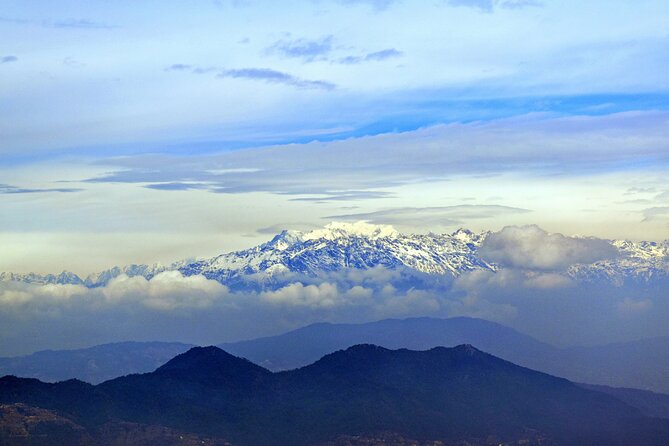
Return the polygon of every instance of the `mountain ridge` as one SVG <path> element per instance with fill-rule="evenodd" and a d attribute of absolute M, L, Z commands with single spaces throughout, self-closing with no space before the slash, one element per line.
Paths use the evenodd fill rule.
<path fill-rule="evenodd" d="M 425 317 L 393 319 L 357 324 L 316 323 L 277 335 L 241 341 L 218 344 L 223 350 L 273 371 L 295 369 L 309 364 L 329 353 L 360 343 L 370 343 L 394 349 L 406 348 L 422 350 L 438 346 L 450 347 L 467 343 L 511 362 L 579 382 L 619 387 L 631 387 L 665 393 L 669 393 L 669 338 L 657 338 L 590 347 L 557 348 L 503 325 L 481 319 L 462 317 L 445 319 Z M 95 384 L 127 374 L 149 372 L 162 365 L 175 356 L 188 350 L 193 345 L 174 343 L 116 343 L 87 349 L 52 351 L 45 357 L 43 353 L 10 358 L 0 358 L 0 375 L 11 374 L 54 382 L 74 377 Z M 118 349 L 130 345 L 134 350 Z"/>
<path fill-rule="evenodd" d="M 82 278 L 66 270 L 59 274 L 18 274 L 6 272 L 0 273 L 0 280 L 40 284 L 60 284 L 79 285 L 93 288 L 105 286 L 113 279 L 124 274 L 130 277 L 141 276 L 149 280 L 158 274 L 168 271 L 178 271 L 185 276 L 200 275 L 234 288 L 257 286 L 271 288 L 282 275 L 299 274 L 315 277 L 320 274 L 349 268 L 366 269 L 378 266 L 388 268 L 404 267 L 419 273 L 455 277 L 468 271 L 479 270 L 497 271 L 498 265 L 479 256 L 478 249 L 491 231 L 476 232 L 461 228 L 449 234 L 403 234 L 388 225 L 374 225 L 363 222 L 349 223 L 333 222 L 321 229 L 305 232 L 284 230 L 265 243 L 243 250 L 226 253 L 209 258 L 183 260 L 167 265 L 130 264 L 122 267 L 118 266 Z M 572 279 L 588 282 L 604 281 L 620 287 L 627 281 L 645 282 L 654 278 L 669 279 L 669 239 L 662 242 L 634 242 L 623 240 L 610 240 L 609 242 L 620 254 L 617 258 L 597 261 L 591 264 L 574 264 L 564 273 Z"/>
<path fill-rule="evenodd" d="M 260 374 L 248 385 L 244 384 L 244 372 L 251 363 L 214 347 L 195 347 L 154 372 L 118 378 L 95 386 L 75 382 L 51 384 L 11 377 L 0 378 L 0 404 L 24 404 L 57 411 L 92 433 L 111 420 L 159 426 L 174 430 L 229 440 L 232 444 L 309 445 L 348 435 L 368 435 L 377 432 L 391 432 L 421 440 L 457 441 L 467 439 L 472 445 L 484 445 L 491 438 L 507 441 L 523 441 L 527 444 L 556 444 L 626 445 L 633 439 L 640 445 L 658 445 L 669 438 L 669 421 L 645 417 L 640 410 L 604 393 L 585 389 L 567 380 L 521 367 L 467 345 L 418 351 L 405 349 L 393 350 L 369 344 L 354 346 L 332 353 L 305 367 L 291 371 L 272 373 L 256 366 Z M 229 371 L 235 379 L 222 381 L 214 378 Z M 178 369 L 179 377 L 163 372 Z"/>

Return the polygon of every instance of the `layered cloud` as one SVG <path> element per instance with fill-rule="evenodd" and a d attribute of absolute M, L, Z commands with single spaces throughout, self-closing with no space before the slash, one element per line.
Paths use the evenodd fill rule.
<path fill-rule="evenodd" d="M 449 206 L 418 208 L 394 208 L 373 212 L 344 214 L 331 216 L 327 218 L 358 221 L 363 220 L 379 224 L 394 224 L 410 226 L 425 226 L 434 227 L 460 225 L 479 219 L 493 218 L 506 215 L 525 214 L 532 211 L 526 209 L 497 205 L 458 205 Z"/>
<path fill-rule="evenodd" d="M 122 170 L 88 180 L 94 182 L 149 183 L 155 188 L 165 185 L 199 183 L 198 187 L 219 193 L 261 192 L 330 196 L 339 196 L 348 191 L 366 191 L 418 182 L 427 182 L 471 175 L 487 175 L 509 173 L 554 176 L 579 175 L 605 173 L 624 164 L 652 160 L 659 168 L 669 165 L 669 114 L 662 112 L 626 113 L 594 117 L 560 117 L 532 116 L 481 123 L 438 125 L 414 131 L 395 133 L 323 143 L 315 142 L 237 151 L 211 156 L 178 157 L 166 156 L 144 156 L 106 160 Z"/>

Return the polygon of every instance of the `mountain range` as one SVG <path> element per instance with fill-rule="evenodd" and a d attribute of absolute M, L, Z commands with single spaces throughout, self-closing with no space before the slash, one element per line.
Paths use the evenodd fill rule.
<path fill-rule="evenodd" d="M 500 324 L 480 319 L 462 317 L 443 319 L 425 318 L 392 319 L 360 324 L 314 324 L 276 336 L 219 344 L 224 350 L 274 371 L 287 370 L 305 366 L 334 351 L 363 343 L 374 344 L 393 349 L 404 348 L 423 350 L 441 346 L 450 347 L 462 344 L 471 344 L 504 359 L 520 365 L 582 383 L 635 388 L 669 393 L 669 338 L 655 338 L 594 347 L 557 348 Z M 9 374 L 52 382 L 75 378 L 95 384 L 130 373 L 146 373 L 158 367 L 174 356 L 190 349 L 191 344 L 152 342 L 125 342 L 75 350 L 44 351 L 21 357 L 0 358 L 0 376 Z"/>
<path fill-rule="evenodd" d="M 466 344 L 451 348 L 439 347 L 424 351 L 396 350 L 365 344 L 330 353 L 312 364 L 295 370 L 275 373 L 215 347 L 194 347 L 150 373 L 122 377 L 94 386 L 74 380 L 54 384 L 9 376 L 0 379 L 0 421 L 3 413 L 26 432 L 21 444 L 118 444 L 139 430 L 147 435 L 151 426 L 157 433 L 143 444 L 174 444 L 161 439 L 180 433 L 185 438 L 206 438 L 209 444 L 260 445 L 305 445 L 332 444 L 343 438 L 364 439 L 359 444 L 380 444 L 373 439 L 390 435 L 432 444 L 587 445 L 663 445 L 669 438 L 669 420 L 645 416 L 642 411 L 608 394 L 582 387 L 569 381 L 512 364 Z M 0 422 L 0 437 L 11 445 L 12 432 Z M 30 414 L 44 420 L 42 427 L 29 429 Z M 51 434 L 40 436 L 40 429 Z"/>
<path fill-rule="evenodd" d="M 467 271 L 478 270 L 496 271 L 499 266 L 481 256 L 478 249 L 491 232 L 476 233 L 466 229 L 460 229 L 450 234 L 403 234 L 386 225 L 373 225 L 362 222 L 352 223 L 334 222 L 321 229 L 306 232 L 294 231 L 283 231 L 267 242 L 253 248 L 219 255 L 212 258 L 183 260 L 166 266 L 162 264 L 117 266 L 82 278 L 73 273 L 65 271 L 59 274 L 19 274 L 7 272 L 0 273 L 0 280 L 42 284 L 76 284 L 92 288 L 104 286 L 113 279 L 123 274 L 131 277 L 140 276 L 150 279 L 161 272 L 178 271 L 186 276 L 201 275 L 220 282 L 234 289 L 251 287 L 272 288 L 280 284 L 283 276 L 294 274 L 316 277 L 321 274 L 350 268 L 365 269 L 376 267 L 396 268 L 401 267 L 423 274 L 446 276 L 457 276 Z M 646 282 L 652 279 L 669 279 L 669 242 L 636 242 L 613 239 L 610 243 L 619 254 L 611 259 L 602 260 L 589 264 L 574 264 L 565 272 L 570 278 L 588 282 L 604 282 L 619 286 L 628 283 Z"/>

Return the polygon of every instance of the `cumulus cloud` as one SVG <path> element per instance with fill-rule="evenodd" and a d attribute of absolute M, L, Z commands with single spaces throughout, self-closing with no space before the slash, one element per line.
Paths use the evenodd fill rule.
<path fill-rule="evenodd" d="M 486 259 L 507 267 L 547 270 L 563 270 L 571 265 L 581 263 L 586 264 L 595 262 L 599 260 L 617 257 L 617 250 L 610 242 L 601 239 L 568 237 L 561 234 L 551 234 L 534 225 L 519 227 L 511 226 L 490 235 L 485 239 L 480 248 L 480 255 Z"/>
<path fill-rule="evenodd" d="M 23 308 L 28 304 L 34 310 L 50 305 L 66 303 L 78 297 L 86 296 L 89 292 L 89 289 L 82 285 L 58 284 L 53 284 L 37 285 L 11 281 L 0 281 L 0 306 L 4 309 L 14 309 Z"/>
<path fill-rule="evenodd" d="M 37 349 L 71 347 L 123 340 L 177 340 L 190 343 L 207 344 L 274 334 L 315 322 L 361 322 L 393 317 L 429 316 L 438 317 L 469 316 L 497 321 L 539 336 L 548 341 L 570 342 L 595 342 L 610 339 L 610 325 L 623 321 L 635 337 L 655 334 L 665 329 L 669 308 L 662 286 L 642 287 L 589 286 L 575 283 L 562 272 L 502 267 L 499 271 L 475 270 L 456 277 L 423 274 L 409 269 L 376 267 L 367 270 L 353 269 L 325 272 L 315 278 L 290 273 L 276 277 L 259 289 L 248 286 L 233 290 L 202 276 L 184 276 L 178 272 L 164 272 L 149 280 L 121 275 L 104 287 L 92 289 L 79 285 L 38 285 L 0 280 L 0 355 L 26 353 Z"/>
<path fill-rule="evenodd" d="M 140 276 L 129 277 L 123 274 L 111 280 L 107 286 L 101 289 L 106 299 L 113 301 L 132 300 L 136 302 L 140 302 L 147 307 L 160 310 L 172 310 L 180 308 L 205 308 L 211 306 L 214 300 L 223 298 L 228 292 L 228 288 L 216 281 L 208 279 L 201 275 L 183 276 L 179 271 L 167 271 L 154 276 L 150 281 Z"/>
<path fill-rule="evenodd" d="M 5 341 L 0 347 L 0 354 L 50 347 L 57 348 L 89 342 L 107 342 L 132 339 L 137 340 L 171 339 L 195 343 L 213 343 L 268 334 L 320 321 L 350 322 L 423 315 L 448 316 L 453 306 L 452 299 L 460 299 L 447 294 L 451 282 L 405 270 L 391 270 L 379 267 L 368 270 L 349 270 L 325 273 L 320 277 L 306 277 L 289 273 L 273 285 L 254 291 L 250 286 L 233 292 L 219 283 L 201 276 L 184 276 L 177 272 L 164 272 L 148 280 L 142 277 L 119 276 L 104 287 L 89 289 L 80 285 L 39 285 L 0 280 L 0 335 Z M 476 305 L 471 305 L 469 311 L 478 311 Z"/>
<path fill-rule="evenodd" d="M 261 298 L 268 302 L 275 304 L 282 304 L 294 306 L 300 306 L 330 308 L 337 306 L 348 305 L 360 305 L 364 303 L 368 303 L 374 292 L 373 290 L 359 285 L 356 285 L 344 290 L 339 290 L 337 284 L 326 282 L 322 282 L 318 284 L 305 285 L 299 282 L 288 285 L 277 290 L 264 292 L 260 294 Z"/>

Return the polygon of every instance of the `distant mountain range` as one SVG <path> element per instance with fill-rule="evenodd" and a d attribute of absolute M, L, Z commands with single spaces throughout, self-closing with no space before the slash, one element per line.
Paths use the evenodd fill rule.
<path fill-rule="evenodd" d="M 642 411 L 610 395 L 504 361 L 466 344 L 452 348 L 439 347 L 425 351 L 391 350 L 372 345 L 358 345 L 329 354 L 303 369 L 275 373 L 214 347 L 194 347 L 150 373 L 122 377 L 94 386 L 73 380 L 50 385 L 33 379 L 6 377 L 0 379 L 0 438 L 6 444 L 84 445 L 131 444 L 123 440 L 142 434 L 146 444 L 174 444 L 175 435 L 209 444 L 260 445 L 306 445 L 329 444 L 342 438 L 368 439 L 372 445 L 375 438 L 391 436 L 425 442 L 478 445 L 500 444 L 519 445 L 665 445 L 669 439 L 669 420 L 645 416 Z M 22 428 L 21 437 L 12 436 L 16 427 Z"/>
<path fill-rule="evenodd" d="M 455 276 L 474 270 L 497 270 L 498 266 L 479 255 L 478 249 L 490 232 L 475 233 L 462 228 L 451 234 L 402 234 L 389 226 L 360 223 L 332 223 L 321 229 L 308 232 L 283 231 L 266 243 L 249 249 L 220 255 L 209 259 L 185 260 L 166 266 L 160 264 L 119 266 L 82 278 L 71 272 L 43 275 L 31 274 L 0 273 L 0 280 L 42 284 L 77 284 L 93 288 L 103 286 L 118 275 L 141 276 L 149 279 L 162 272 L 176 270 L 187 276 L 200 275 L 220 282 L 234 289 L 252 287 L 271 288 L 282 283 L 281 278 L 288 274 L 298 274 L 316 277 L 321 274 L 350 268 L 365 269 L 380 266 L 391 268 L 401 267 L 424 274 Z M 605 282 L 618 286 L 628 283 L 646 282 L 652 279 L 669 279 L 669 242 L 636 242 L 617 240 L 609 242 L 620 252 L 616 258 L 593 263 L 572 265 L 565 274 L 574 279 L 589 282 Z"/>
<path fill-rule="evenodd" d="M 83 349 L 67 350 L 50 350 L 40 351 L 29 355 L 16 357 L 0 358 L 0 375 L 13 375 L 34 378 L 49 382 L 63 381 L 71 379 L 76 379 L 95 384 L 128 374 L 149 372 L 164 364 L 175 356 L 189 350 L 194 345 L 179 343 L 155 342 L 123 342 L 101 345 Z"/>
<path fill-rule="evenodd" d="M 438 346 L 452 347 L 459 344 L 468 343 L 509 361 L 554 375 L 564 377 L 573 381 L 619 387 L 630 387 L 669 393 L 669 338 L 653 338 L 594 347 L 558 348 L 499 324 L 481 319 L 460 317 L 447 319 L 427 318 L 392 319 L 362 324 L 315 324 L 277 336 L 219 345 L 223 349 L 273 370 L 284 370 L 304 366 L 330 352 L 360 343 L 371 343 L 390 348 L 406 348 L 422 350 Z"/>
<path fill-rule="evenodd" d="M 308 365 L 328 353 L 362 343 L 376 344 L 388 348 L 406 348 L 422 350 L 440 346 L 449 347 L 461 344 L 471 344 L 506 360 L 577 382 L 622 387 L 630 387 L 669 393 L 669 338 L 656 338 L 604 346 L 560 349 L 496 323 L 475 318 L 411 318 L 407 319 L 392 319 L 362 324 L 315 324 L 277 336 L 218 345 L 223 349 L 237 356 L 243 357 L 272 371 L 288 370 Z M 163 364 L 175 355 L 185 352 L 192 346 L 188 344 L 149 342 L 109 344 L 80 350 L 45 351 L 26 356 L 0 359 L 0 376 L 9 374 L 52 382 L 75 378 L 95 384 L 127 374 L 148 372 Z"/>

